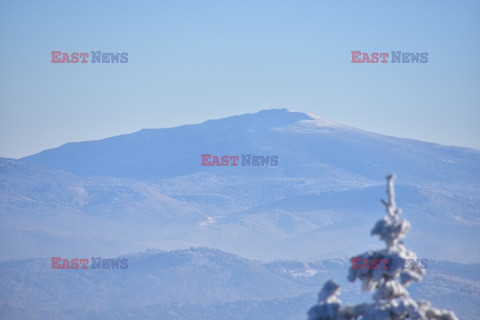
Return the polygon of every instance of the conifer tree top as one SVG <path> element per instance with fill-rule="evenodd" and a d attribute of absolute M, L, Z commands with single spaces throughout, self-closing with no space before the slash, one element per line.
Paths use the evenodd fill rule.
<path fill-rule="evenodd" d="M 387 244 L 385 249 L 374 251 L 368 251 L 356 257 L 357 261 L 361 261 L 363 266 L 370 266 L 359 268 L 350 268 L 348 277 L 349 281 L 361 280 L 363 291 L 375 291 L 373 295 L 373 303 L 367 303 L 351 306 L 342 306 L 338 296 L 341 288 L 332 280 L 326 282 L 318 297 L 318 304 L 311 308 L 308 314 L 310 320 L 347 320 L 351 319 L 366 320 L 404 320 L 408 319 L 429 320 L 458 320 L 453 312 L 433 308 L 427 301 L 416 301 L 411 298 L 406 288 L 410 283 L 421 280 L 425 272 L 417 258 L 415 253 L 406 249 L 403 245 L 402 240 L 410 228 L 410 223 L 406 220 L 400 218 L 401 210 L 396 207 L 394 185 L 395 175 L 387 175 L 387 187 L 388 201 L 380 200 L 386 206 L 387 216 L 377 222 L 371 232 L 372 235 L 377 235 Z M 383 268 L 370 268 L 375 261 L 387 261 Z"/>

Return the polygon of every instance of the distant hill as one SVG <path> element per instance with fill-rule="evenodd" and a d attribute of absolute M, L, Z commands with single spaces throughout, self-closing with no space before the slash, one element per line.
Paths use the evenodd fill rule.
<path fill-rule="evenodd" d="M 234 319 L 274 319 L 278 320 L 303 319 L 306 311 L 316 300 L 317 292 L 326 280 L 332 278 L 342 284 L 342 300 L 348 304 L 372 298 L 367 294 L 359 294 L 358 284 L 349 284 L 346 280 L 349 263 L 343 260 L 325 260 L 307 263 L 293 260 L 267 263 L 245 259 L 222 251 L 204 248 L 192 248 L 166 252 L 154 250 L 122 256 L 128 259 L 128 269 L 102 270 L 52 270 L 50 259 L 32 259 L 0 263 L 0 316 L 4 319 L 36 319 L 50 316 L 63 319 L 157 319 L 177 320 L 191 319 L 192 315 L 199 318 L 213 320 L 229 318 Z M 431 262 L 424 281 L 414 285 L 410 291 L 417 298 L 428 299 L 437 306 L 454 310 L 461 319 L 475 319 L 480 310 L 477 302 L 480 294 L 479 265 L 456 264 L 457 275 L 448 274 L 449 263 Z"/>

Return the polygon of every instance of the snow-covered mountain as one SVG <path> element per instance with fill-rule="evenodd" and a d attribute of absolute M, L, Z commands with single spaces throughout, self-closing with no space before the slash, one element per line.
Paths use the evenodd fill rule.
<path fill-rule="evenodd" d="M 309 259 L 344 257 L 378 245 L 375 240 L 367 236 L 373 223 L 383 214 L 379 200 L 384 194 L 384 176 L 391 172 L 397 173 L 397 201 L 414 226 L 406 244 L 421 257 L 454 261 L 479 262 L 480 258 L 477 248 L 480 240 L 480 151 L 472 149 L 451 147 L 370 133 L 328 121 L 314 115 L 282 109 L 265 111 L 166 129 L 150 129 L 102 140 L 68 144 L 21 159 L 1 159 L 0 164 L 0 218 L 2 259 L 66 255 L 117 255 L 152 247 L 167 250 L 199 245 L 217 248 L 249 258 L 264 260 L 283 259 Z M 278 156 L 278 166 L 201 166 L 201 154 Z"/>
<path fill-rule="evenodd" d="M 21 159 L 84 176 L 95 176 L 125 178 L 151 181 L 163 178 L 176 177 L 205 172 L 220 175 L 233 172 L 242 176 L 254 176 L 263 175 L 289 177 L 316 177 L 320 180 L 332 179 L 348 181 L 350 185 L 355 182 L 359 185 L 382 179 L 386 172 L 395 172 L 405 182 L 429 185 L 430 181 L 479 186 L 480 151 L 471 149 L 450 147 L 417 141 L 390 137 L 363 131 L 325 120 L 314 115 L 281 109 L 274 109 L 216 120 L 212 120 L 199 124 L 163 129 L 150 129 L 97 141 L 71 143 Z M 213 168 L 201 166 L 201 155 L 206 153 L 217 155 L 279 155 L 279 165 L 275 168 L 258 170 L 242 168 Z"/>

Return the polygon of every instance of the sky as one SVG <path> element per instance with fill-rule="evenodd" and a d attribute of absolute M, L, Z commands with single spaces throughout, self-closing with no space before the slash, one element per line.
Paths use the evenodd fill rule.
<path fill-rule="evenodd" d="M 0 157 L 19 158 L 69 142 L 99 139 L 149 128 L 171 127 L 273 108 L 285 108 L 310 113 L 368 131 L 438 143 L 480 149 L 480 60 L 475 56 L 480 50 L 480 1 L 472 1 L 292 1 L 13 1 L 1 0 L 0 8 Z M 365 52 L 428 52 L 428 64 L 351 64 L 351 50 Z M 128 52 L 128 64 L 51 64 L 51 51 L 74 52 Z"/>

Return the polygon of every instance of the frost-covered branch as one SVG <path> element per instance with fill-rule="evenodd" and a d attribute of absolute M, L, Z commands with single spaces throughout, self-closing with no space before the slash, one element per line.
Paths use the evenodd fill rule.
<path fill-rule="evenodd" d="M 401 212 L 401 210 L 396 207 L 395 197 L 394 184 L 395 176 L 392 174 L 387 176 L 387 186 L 388 202 L 382 199 L 381 202 L 385 205 L 387 212 L 393 219 L 397 219 L 398 216 Z"/>

